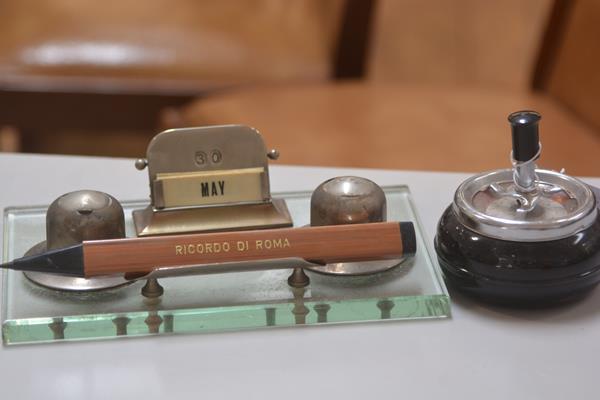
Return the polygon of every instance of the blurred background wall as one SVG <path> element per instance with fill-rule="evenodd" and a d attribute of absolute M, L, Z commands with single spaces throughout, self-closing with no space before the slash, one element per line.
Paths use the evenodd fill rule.
<path fill-rule="evenodd" d="M 510 145 L 506 115 L 515 109 L 530 108 L 543 112 L 542 135 L 544 162 L 556 169 L 563 167 L 576 174 L 600 175 L 600 82 L 599 73 L 600 2 L 592 0 L 506 0 L 498 3 L 473 0 L 242 0 L 234 2 L 211 0 L 148 0 L 142 3 L 130 0 L 95 2 L 84 0 L 6 0 L 0 3 L 0 22 L 4 30 L 0 38 L 0 149 L 4 151 L 143 157 L 148 140 L 161 130 L 173 127 L 236 123 L 252 125 L 262 132 L 269 146 L 279 148 L 284 163 L 319 165 L 467 171 L 506 167 Z"/>

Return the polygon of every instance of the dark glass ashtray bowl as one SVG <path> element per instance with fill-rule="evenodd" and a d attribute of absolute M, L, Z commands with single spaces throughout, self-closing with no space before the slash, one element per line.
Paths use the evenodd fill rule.
<path fill-rule="evenodd" d="M 444 212 L 439 222 L 435 242 L 435 247 L 440 265 L 448 285 L 466 294 L 486 302 L 525 308 L 531 308 L 556 305 L 583 297 L 600 282 L 600 217 L 589 227 L 570 236 L 556 240 L 534 242 L 502 240 L 480 234 L 464 226 L 458 218 L 451 205 Z"/>

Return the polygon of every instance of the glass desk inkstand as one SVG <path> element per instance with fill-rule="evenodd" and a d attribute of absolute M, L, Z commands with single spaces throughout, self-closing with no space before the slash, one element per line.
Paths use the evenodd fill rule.
<path fill-rule="evenodd" d="M 45 287 L 27 278 L 21 271 L 2 270 L 2 332 L 5 345 L 28 343 L 94 339 L 163 334 L 227 331 L 271 327 L 374 321 L 450 317 L 449 298 L 435 258 L 424 235 L 407 186 L 382 187 L 385 197 L 388 221 L 413 221 L 415 228 L 417 253 L 395 266 L 371 274 L 341 276 L 335 269 L 306 271 L 309 282 L 307 286 L 288 284 L 291 269 L 254 270 L 247 272 L 161 278 L 116 285 L 100 290 L 61 290 Z M 208 208 L 226 215 L 229 205 L 206 204 L 204 208 L 183 206 L 178 201 L 198 202 L 199 198 L 164 196 L 164 189 L 177 191 L 179 187 L 218 177 L 228 185 L 249 177 L 260 188 L 234 196 L 232 203 L 236 213 L 252 223 L 250 228 L 287 226 L 301 227 L 311 224 L 311 192 L 269 193 L 266 151 L 258 132 L 238 125 L 163 132 L 152 141 L 164 145 L 157 138 L 178 143 L 189 151 L 196 166 L 208 165 L 189 173 L 178 171 L 158 172 L 154 165 L 151 141 L 147 160 L 137 160 L 136 167 L 148 166 L 151 174 L 152 202 L 123 202 L 126 237 L 134 237 L 145 229 L 173 229 L 161 213 L 205 213 Z M 46 207 L 15 207 L 4 210 L 3 262 L 19 257 L 46 238 Z M 215 141 L 215 131 L 220 135 L 246 135 L 242 141 L 245 149 L 257 147 L 265 159 L 244 160 L 248 167 L 241 164 L 226 170 L 228 157 L 235 150 Z M 198 143 L 208 143 L 207 149 L 187 146 L 184 141 L 193 135 Z M 222 230 L 210 218 L 208 231 Z M 258 205 L 266 212 L 251 215 Z M 241 219 L 231 218 L 223 222 L 230 225 Z M 229 226 L 224 229 L 240 229 L 240 226 Z M 195 224 L 190 231 L 202 230 Z M 173 133 L 190 136 L 177 138 Z M 157 177 L 165 180 L 157 184 Z"/>

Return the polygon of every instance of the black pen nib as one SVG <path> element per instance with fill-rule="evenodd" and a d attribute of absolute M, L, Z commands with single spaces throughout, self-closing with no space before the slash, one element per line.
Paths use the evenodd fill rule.
<path fill-rule="evenodd" d="M 41 254 L 19 258 L 0 265 L 0 268 L 10 269 L 24 271 L 32 271 L 82 277 L 84 276 L 83 253 L 83 245 L 79 244 L 71 247 L 47 251 Z"/>

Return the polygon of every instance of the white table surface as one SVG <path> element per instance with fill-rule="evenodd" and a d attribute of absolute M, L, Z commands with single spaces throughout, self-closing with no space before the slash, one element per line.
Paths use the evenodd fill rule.
<path fill-rule="evenodd" d="M 239 332 L 29 345 L 0 348 L 0 399 L 43 398 L 72 399 L 106 399 L 127 398 L 164 399 L 184 398 L 297 399 L 410 399 L 415 398 L 490 399 L 597 399 L 600 358 L 600 288 L 582 301 L 562 308 L 540 311 L 518 311 L 481 305 L 452 292 L 452 319 L 274 329 Z M 48 204 L 60 194 L 79 189 L 94 189 L 107 192 L 122 200 L 144 199 L 148 194 L 147 173 L 135 170 L 132 160 L 118 159 L 28 155 L 0 155 L 0 206 Z M 461 174 L 295 167 L 272 165 L 271 176 L 272 191 L 313 190 L 321 181 L 334 176 L 352 174 L 366 177 L 382 185 L 409 184 L 429 240 L 433 239 L 437 220 L 451 200 L 455 188 L 467 175 Z M 600 186 L 600 179 L 585 179 L 590 183 Z"/>

